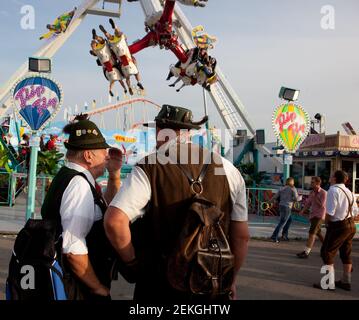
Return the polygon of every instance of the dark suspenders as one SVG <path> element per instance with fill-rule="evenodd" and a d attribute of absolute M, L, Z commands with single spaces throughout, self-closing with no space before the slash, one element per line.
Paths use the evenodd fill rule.
<path fill-rule="evenodd" d="M 354 200 L 354 196 L 352 201 L 350 201 L 349 197 L 346 191 L 342 188 L 338 186 L 335 187 L 340 188 L 338 189 L 342 190 L 346 197 L 348 201 L 349 206 L 348 208 L 348 212 L 344 220 L 348 219 L 348 218 L 353 216 L 352 213 L 352 209 L 354 204 L 355 198 Z"/>

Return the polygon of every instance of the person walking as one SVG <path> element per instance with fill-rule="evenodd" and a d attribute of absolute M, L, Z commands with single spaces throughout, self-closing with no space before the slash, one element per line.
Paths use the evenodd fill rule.
<path fill-rule="evenodd" d="M 190 143 L 187 130 L 200 128 L 207 118 L 199 122 L 192 122 L 192 112 L 186 108 L 164 105 L 155 119 L 157 134 L 157 151 L 138 162 L 111 203 L 105 215 L 105 227 L 108 237 L 132 275 L 136 283 L 134 296 L 134 300 L 144 302 L 182 302 L 197 301 L 208 301 L 212 298 L 227 301 L 230 297 L 236 300 L 236 276 L 246 257 L 249 237 L 247 220 L 248 219 L 245 184 L 240 172 L 227 160 L 218 155 L 202 148 L 198 145 Z M 216 295 L 219 289 L 216 285 L 221 283 L 223 275 L 209 282 L 215 287 L 202 294 L 197 293 L 187 288 L 187 279 L 175 286 L 172 281 L 175 274 L 183 276 L 187 269 L 186 260 L 182 260 L 182 264 L 170 264 L 171 257 L 180 253 L 182 247 L 176 246 L 183 233 L 195 231 L 198 226 L 198 216 L 190 224 L 186 224 L 187 218 L 191 216 L 188 207 L 193 200 L 194 194 L 207 199 L 221 210 L 223 214 L 213 232 L 221 225 L 226 238 L 228 238 L 233 256 L 233 268 L 226 258 L 228 252 L 219 257 L 216 263 L 212 263 L 210 250 L 205 257 L 199 258 L 205 271 L 204 278 L 191 277 L 192 285 L 206 282 L 209 274 L 230 270 L 229 291 L 221 296 Z M 203 209 L 204 220 L 211 219 L 210 214 Z M 219 262 L 228 261 L 220 269 L 214 268 Z M 134 228 L 138 220 L 143 223 L 142 229 Z M 211 250 L 216 250 L 220 244 L 213 241 Z M 195 212 L 200 207 L 198 202 L 193 208 Z M 181 290 L 177 287 L 183 285 L 186 289 Z M 193 248 L 186 248 L 192 253 Z M 189 161 L 182 161 L 178 159 L 186 159 Z M 219 170 L 222 174 L 215 174 Z"/>
<path fill-rule="evenodd" d="M 297 190 L 294 185 L 294 178 L 290 177 L 286 181 L 285 187 L 278 191 L 274 197 L 273 197 L 272 201 L 279 199 L 279 208 L 280 220 L 271 237 L 272 241 L 277 243 L 280 241 L 278 237 L 281 230 L 282 230 L 282 234 L 281 241 L 289 241 L 288 234 L 289 230 L 292 220 L 291 214 L 291 210 L 295 201 L 301 201 L 302 197 L 298 195 Z"/>
<path fill-rule="evenodd" d="M 331 186 L 327 195 L 326 209 L 327 213 L 326 218 L 327 226 L 327 230 L 321 250 L 321 255 L 324 265 L 325 270 L 332 275 L 333 283 L 329 283 L 328 287 L 323 287 L 322 283 L 318 284 L 314 284 L 314 288 L 334 290 L 337 287 L 349 291 L 351 290 L 351 274 L 353 270 L 351 253 L 352 251 L 352 241 L 356 231 L 354 218 L 358 213 L 358 208 L 355 196 L 346 186 L 348 179 L 347 173 L 341 170 L 337 170 L 333 175 L 331 179 Z M 339 250 L 340 256 L 343 266 L 343 273 L 342 277 L 339 281 L 335 281 L 334 258 Z"/>
<path fill-rule="evenodd" d="M 312 190 L 309 196 L 305 206 L 300 213 L 301 214 L 305 213 L 310 207 L 311 210 L 309 215 L 310 225 L 309 234 L 305 249 L 301 252 L 297 254 L 297 258 L 308 258 L 313 246 L 317 236 L 322 243 L 324 239 L 321 232 L 321 226 L 324 222 L 326 211 L 326 206 L 327 192 L 321 188 L 321 177 L 312 177 L 311 184 Z"/>

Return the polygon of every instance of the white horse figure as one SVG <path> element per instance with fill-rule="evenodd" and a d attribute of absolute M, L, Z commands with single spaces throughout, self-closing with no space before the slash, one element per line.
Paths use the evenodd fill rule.
<path fill-rule="evenodd" d="M 90 54 L 91 54 L 97 57 L 100 64 L 103 68 L 106 79 L 110 82 L 109 87 L 109 92 L 111 96 L 113 96 L 112 89 L 115 82 L 119 81 L 126 94 L 127 90 L 125 86 L 123 81 L 123 77 L 120 72 L 116 66 L 116 62 L 113 56 L 109 46 L 106 41 L 102 38 L 97 36 L 94 29 L 93 31 L 94 38 L 91 43 L 91 49 Z"/>
<path fill-rule="evenodd" d="M 134 75 L 137 81 L 137 85 L 142 91 L 144 88 L 140 81 L 140 77 L 136 62 L 134 58 L 131 54 L 128 46 L 125 34 L 117 27 L 112 19 L 108 19 L 114 31 L 114 35 L 112 35 L 106 31 L 104 27 L 100 25 L 100 29 L 105 35 L 108 40 L 110 47 L 114 53 L 119 63 L 120 68 L 128 86 L 130 94 L 133 95 L 133 91 L 131 85 L 130 77 Z"/>

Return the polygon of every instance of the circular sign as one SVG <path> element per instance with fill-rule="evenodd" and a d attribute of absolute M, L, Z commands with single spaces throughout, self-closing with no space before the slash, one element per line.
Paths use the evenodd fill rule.
<path fill-rule="evenodd" d="M 63 98 L 63 94 L 59 85 L 53 80 L 47 77 L 41 76 L 31 76 L 24 78 L 17 82 L 12 91 L 13 104 L 17 113 L 26 123 L 29 128 L 34 131 L 40 130 L 45 126 L 47 122 L 55 117 L 61 106 Z"/>
<path fill-rule="evenodd" d="M 295 153 L 308 134 L 310 127 L 310 118 L 308 114 L 301 106 L 292 103 L 288 103 L 277 107 L 273 114 L 272 121 L 273 128 L 276 135 L 287 152 L 291 153 Z"/>

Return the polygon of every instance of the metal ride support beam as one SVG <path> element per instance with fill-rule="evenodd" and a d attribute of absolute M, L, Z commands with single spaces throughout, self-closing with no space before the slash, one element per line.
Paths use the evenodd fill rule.
<path fill-rule="evenodd" d="M 255 135 L 255 128 L 245 108 L 239 98 L 218 66 L 216 68 L 219 79 L 218 83 L 212 86 L 212 91 L 210 95 L 219 113 L 227 128 L 234 134 L 243 122 L 251 134 Z M 67 40 L 76 30 L 87 14 L 99 14 L 103 15 L 110 14 L 114 14 L 114 12 L 99 9 L 94 6 L 103 0 L 84 0 L 81 5 L 77 9 L 73 18 L 65 33 L 62 33 L 46 41 L 44 45 L 33 55 L 39 57 L 52 58 Z M 173 20 L 173 26 L 185 47 L 190 48 L 195 47 L 192 38 L 192 25 L 186 17 L 179 6 L 176 3 Z M 28 74 L 28 68 L 27 63 L 24 63 L 0 90 L 0 107 L 0 116 L 4 114 L 11 106 L 11 101 L 10 92 L 15 83 L 22 77 Z M 139 0 L 141 6 L 146 18 L 163 10 L 160 0 Z M 105 2 L 116 3 L 121 7 L 122 0 L 105 0 Z M 261 146 L 259 146 L 263 153 L 271 154 L 272 152 Z M 278 161 L 278 159 L 274 158 L 272 159 Z M 119 17 L 120 11 L 117 15 Z"/>
<path fill-rule="evenodd" d="M 256 129 L 245 107 L 222 71 L 217 64 L 216 71 L 219 81 L 211 86 L 211 91 L 210 96 L 227 128 L 234 135 L 241 126 L 242 121 L 250 133 L 254 136 L 256 132 Z M 193 28 L 191 24 L 184 14 L 180 7 L 176 4 L 174 15 L 174 20 L 173 25 L 183 43 L 189 48 L 193 48 L 194 44 L 192 38 L 192 30 Z M 256 148 L 264 154 L 270 155 L 271 151 L 263 145 L 260 145 Z M 275 158 L 271 158 L 276 165 L 282 165 L 279 159 Z M 158 0 L 151 0 L 151 2 L 158 2 Z"/>
<path fill-rule="evenodd" d="M 210 95 L 219 113 L 227 128 L 234 134 L 241 125 L 241 119 L 252 134 L 255 134 L 255 129 L 243 105 L 233 89 L 218 66 L 217 66 L 217 73 L 219 77 L 219 82 L 212 87 L 213 91 Z M 85 0 L 77 10 L 73 18 L 65 33 L 60 34 L 46 42 L 44 46 L 33 56 L 52 58 L 66 41 L 75 31 L 87 14 L 98 13 L 102 10 L 93 7 L 103 0 Z M 173 22 L 174 27 L 184 45 L 188 48 L 194 47 L 191 34 L 192 30 L 192 26 L 178 5 L 176 4 L 174 13 Z M 0 89 L 0 100 L 5 106 L 5 108 L 0 108 L 0 116 L 5 113 L 11 105 L 10 96 L 10 91 L 19 78 L 25 76 L 28 72 L 26 63 L 19 68 L 19 69 L 10 79 L 5 86 Z M 159 0 L 139 0 L 146 18 L 163 10 L 162 6 Z M 105 0 L 105 2 L 122 4 L 122 0 Z M 106 15 L 107 11 L 103 11 L 100 13 Z"/>
<path fill-rule="evenodd" d="M 41 57 L 52 58 L 73 33 L 74 33 L 85 17 L 88 9 L 93 7 L 101 0 L 84 0 L 82 4 L 77 9 L 73 18 L 66 31 L 52 38 L 47 40 L 41 40 L 46 43 L 32 56 Z M 5 85 L 1 87 L 0 92 L 0 104 L 3 108 L 0 108 L 0 117 L 11 107 L 11 98 L 10 96 L 11 90 L 17 81 L 21 78 L 29 74 L 28 69 L 28 65 L 26 61 L 12 76 Z"/>

